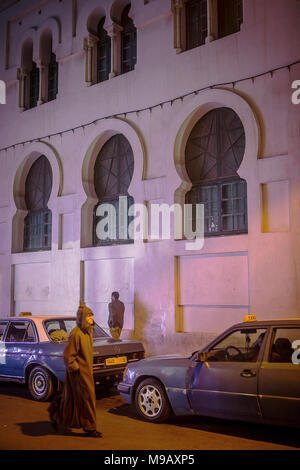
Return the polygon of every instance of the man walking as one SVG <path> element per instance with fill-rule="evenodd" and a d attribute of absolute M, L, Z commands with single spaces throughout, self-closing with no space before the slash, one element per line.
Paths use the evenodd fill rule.
<path fill-rule="evenodd" d="M 123 302 L 119 300 L 119 293 L 114 291 L 111 295 L 111 299 L 112 301 L 109 305 L 109 312 L 108 325 L 110 329 L 111 336 L 115 339 L 118 340 L 120 336 L 123 326 L 124 318 L 124 313 L 125 307 Z"/>
<path fill-rule="evenodd" d="M 93 364 L 93 336 L 92 331 L 94 323 L 93 318 L 93 312 L 81 301 L 77 314 L 77 325 L 71 332 L 64 353 L 64 360 L 66 368 L 66 378 L 62 393 L 57 394 L 48 409 L 51 421 L 55 430 L 58 430 L 58 423 L 65 427 L 76 428 L 83 428 L 87 435 L 91 437 L 102 437 L 101 433 L 96 429 L 96 400 L 92 366 Z"/>

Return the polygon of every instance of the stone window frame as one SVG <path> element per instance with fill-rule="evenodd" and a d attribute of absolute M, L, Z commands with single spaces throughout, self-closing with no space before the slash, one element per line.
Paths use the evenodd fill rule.
<path fill-rule="evenodd" d="M 170 194 L 172 203 L 179 204 L 183 210 L 185 202 L 185 196 L 192 187 L 192 183 L 187 173 L 185 163 L 185 149 L 188 138 L 195 124 L 206 114 L 211 110 L 220 107 L 229 107 L 237 114 L 242 122 L 244 128 L 246 141 L 244 156 L 241 164 L 237 172 L 240 178 L 246 181 L 247 185 L 247 194 L 248 232 L 255 230 L 260 230 L 260 219 L 254 215 L 259 209 L 256 202 L 260 200 L 260 187 L 256 184 L 254 176 L 258 170 L 259 160 L 261 154 L 263 143 L 260 119 L 252 107 L 245 98 L 228 89 L 216 89 L 212 90 L 208 90 L 200 94 L 191 102 L 187 102 L 177 114 L 174 124 L 174 133 L 171 132 L 168 138 L 169 145 L 173 147 L 173 156 L 174 166 L 170 167 Z M 176 240 L 183 240 L 183 236 L 179 237 L 177 235 Z M 252 196 L 257 193 L 257 200 Z M 182 225 L 182 234 L 184 233 L 184 229 Z M 242 236 L 233 234 L 232 236 Z"/>
<path fill-rule="evenodd" d="M 94 185 L 94 168 L 97 157 L 105 143 L 112 137 L 117 134 L 122 134 L 128 141 L 132 149 L 134 158 L 134 166 L 132 178 L 128 189 L 128 193 L 133 198 L 135 203 L 144 203 L 144 192 L 143 181 L 145 176 L 147 156 L 145 144 L 141 136 L 127 121 L 114 118 L 110 118 L 95 125 L 92 132 L 89 137 L 89 141 L 84 152 L 84 157 L 82 167 L 82 185 L 78 197 L 81 208 L 81 226 L 80 247 L 98 250 L 105 250 L 105 246 L 94 246 L 93 241 L 93 230 L 91 229 L 93 225 L 94 209 L 99 202 Z"/>
<path fill-rule="evenodd" d="M 36 105 L 38 106 L 52 100 L 49 100 L 48 91 L 48 70 L 51 58 L 51 54 L 55 54 L 57 64 L 59 64 L 60 49 L 59 46 L 61 42 L 61 27 L 59 21 L 53 18 L 48 18 L 38 29 L 30 28 L 24 32 L 19 44 L 20 44 L 16 55 L 21 59 L 17 71 L 17 78 L 19 82 L 19 109 L 22 112 L 36 106 L 30 106 L 30 73 L 32 69 L 32 64 L 35 63 L 38 69 L 39 81 L 38 99 Z"/>
<path fill-rule="evenodd" d="M 85 53 L 85 82 L 86 86 L 91 86 L 97 84 L 97 44 L 99 40 L 97 32 L 97 27 L 101 19 L 105 17 L 103 28 L 111 39 L 111 67 L 109 75 L 109 80 L 119 75 L 122 75 L 122 63 L 121 59 L 122 47 L 122 32 L 123 28 L 121 22 L 122 14 L 124 10 L 131 2 L 127 0 L 115 0 L 108 11 L 108 7 L 97 7 L 89 13 L 86 23 L 86 27 L 88 34 L 83 39 L 83 49 Z M 128 16 L 131 17 L 130 10 Z"/>
<path fill-rule="evenodd" d="M 174 47 L 177 54 L 191 49 L 187 49 L 187 45 L 186 20 L 186 5 L 190 0 L 172 0 L 173 25 L 174 33 Z M 205 39 L 205 44 L 221 38 L 219 35 L 218 18 L 218 0 L 207 0 L 207 35 Z M 243 0 L 236 0 L 238 1 L 242 1 L 242 12 L 244 8 L 243 4 Z M 243 23 L 241 21 L 241 26 Z"/>
<path fill-rule="evenodd" d="M 204 232 L 205 236 L 226 236 L 236 234 L 243 234 L 248 232 L 247 204 L 247 183 L 238 174 L 238 170 L 242 163 L 245 152 L 245 130 L 237 113 L 231 107 L 216 107 L 205 114 L 197 121 L 188 138 L 184 155 L 187 160 L 188 150 L 193 151 L 193 158 L 186 161 L 186 170 L 193 185 L 191 189 L 185 196 L 186 203 L 203 203 L 205 207 L 204 218 L 205 216 Z M 210 123 L 209 140 L 215 139 L 215 152 L 209 155 L 211 156 L 209 165 L 206 158 L 201 158 L 199 153 L 195 159 L 193 148 L 195 148 L 191 140 L 199 140 L 199 125 L 206 120 Z M 243 156 L 235 154 L 237 150 L 235 146 L 241 139 L 243 143 Z M 202 161 L 201 173 L 195 173 L 195 161 Z M 231 142 L 230 135 L 234 132 L 236 137 L 236 130 L 241 132 L 236 142 Z M 227 137 L 226 143 L 227 165 L 224 153 L 223 142 L 224 133 Z M 215 158 L 215 165 L 210 164 L 212 158 Z M 228 163 L 228 154 L 230 150 L 231 159 Z M 206 146 L 206 154 L 210 153 Z M 232 126 L 227 129 L 226 125 Z M 204 170 L 209 172 L 205 175 Z M 195 223 L 193 214 L 192 221 Z M 228 148 L 228 141 L 231 145 Z M 233 226 L 228 227 L 228 223 Z"/>
<path fill-rule="evenodd" d="M 25 185 L 28 174 L 34 162 L 43 155 L 47 158 L 51 166 L 52 174 L 52 187 L 47 206 L 52 214 L 51 249 L 52 252 L 58 246 L 59 220 L 59 216 L 57 206 L 57 197 L 61 195 L 62 191 L 63 178 L 61 161 L 57 151 L 51 146 L 41 141 L 31 144 L 17 156 L 20 163 L 16 171 L 11 190 L 13 196 L 11 213 L 12 227 L 11 253 L 25 253 L 29 255 L 36 252 L 24 251 L 24 221 L 29 212 L 25 200 Z"/>

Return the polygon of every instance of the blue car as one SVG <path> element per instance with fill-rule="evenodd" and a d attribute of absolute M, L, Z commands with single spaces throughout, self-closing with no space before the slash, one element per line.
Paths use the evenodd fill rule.
<path fill-rule="evenodd" d="M 138 414 L 147 421 L 156 422 L 166 421 L 172 411 L 176 415 L 199 415 L 255 422 L 300 427 L 300 318 L 293 320 L 256 321 L 255 316 L 247 316 L 244 323 L 234 325 L 205 347 L 187 357 L 175 355 L 148 358 L 127 366 L 123 375 L 123 380 L 118 386 L 119 391 L 129 404 L 133 404 Z"/>
<path fill-rule="evenodd" d="M 26 383 L 33 398 L 39 401 L 45 401 L 50 398 L 61 382 L 65 381 L 65 369 L 63 354 L 69 334 L 76 325 L 76 317 L 48 316 L 19 316 L 21 317 L 0 318 L 0 380 Z M 120 380 L 125 367 L 130 362 L 134 362 L 144 357 L 144 348 L 141 342 L 126 340 L 114 340 L 96 323 L 93 332 L 94 347 L 93 370 L 95 384 L 108 386 Z"/>

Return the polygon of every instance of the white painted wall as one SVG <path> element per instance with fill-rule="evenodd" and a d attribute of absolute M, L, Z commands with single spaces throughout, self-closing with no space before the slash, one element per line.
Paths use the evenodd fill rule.
<path fill-rule="evenodd" d="M 125 335 L 142 338 L 150 352 L 190 351 L 233 323 L 241 320 L 248 311 L 263 319 L 300 316 L 300 140 L 299 127 L 300 107 L 291 103 L 292 81 L 300 78 L 300 64 L 251 80 L 253 76 L 299 60 L 299 36 L 300 2 L 293 0 L 244 0 L 244 22 L 240 32 L 177 55 L 173 46 L 173 21 L 170 0 L 132 1 L 132 13 L 138 29 L 138 58 L 135 70 L 87 88 L 84 81 L 85 60 L 83 46 L 88 15 L 99 3 L 94 0 L 78 0 L 77 36 L 72 36 L 72 2 L 51 0 L 44 2 L 24 0 L 0 13 L 0 78 L 7 83 L 6 105 L 0 105 L 0 150 L 0 167 L 0 313 L 6 315 L 26 310 L 35 313 L 75 313 L 81 293 L 95 312 L 98 322 L 106 328 L 109 291 L 119 290 L 126 305 Z M 248 235 L 207 238 L 202 250 L 187 253 L 184 241 L 137 242 L 133 245 L 91 248 L 87 242 L 92 229 L 88 208 L 93 202 L 90 190 L 93 162 L 100 148 L 111 135 L 120 132 L 131 142 L 135 160 L 135 170 L 130 190 L 136 202 L 174 202 L 175 193 L 182 197 L 189 186 L 183 175 L 185 142 L 194 123 L 208 111 L 217 106 L 231 106 L 242 120 L 246 135 L 246 151 L 239 173 L 248 183 Z M 34 27 L 35 50 L 38 55 L 38 38 L 44 24 L 54 15 L 59 21 L 62 42 L 57 42 L 56 53 L 59 63 L 59 92 L 56 100 L 23 112 L 19 112 L 17 70 L 20 65 L 20 46 L 29 29 Z M 53 189 L 49 203 L 53 216 L 52 251 L 45 253 L 21 253 L 19 248 L 23 233 L 18 233 L 19 221 L 23 217 L 22 188 L 31 163 L 40 154 L 45 154 L 51 163 L 54 179 Z M 250 79 L 215 90 L 210 90 L 144 112 L 122 115 L 46 139 L 39 143 L 16 144 L 86 124 L 93 120 L 155 105 L 209 85 L 242 79 Z M 99 4 L 109 11 L 113 0 L 105 0 Z"/>

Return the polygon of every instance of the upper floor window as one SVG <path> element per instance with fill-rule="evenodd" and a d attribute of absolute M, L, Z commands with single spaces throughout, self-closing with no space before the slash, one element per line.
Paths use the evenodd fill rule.
<path fill-rule="evenodd" d="M 243 21 L 243 0 L 218 0 L 218 37 L 221 38 L 228 35 L 238 32 Z"/>
<path fill-rule="evenodd" d="M 105 16 L 100 21 L 98 25 L 98 37 L 99 39 L 97 43 L 97 83 L 107 80 L 109 76 L 111 69 L 111 39 L 104 28 Z"/>
<path fill-rule="evenodd" d="M 123 29 L 121 33 L 121 72 L 122 74 L 133 70 L 137 61 L 137 32 L 132 19 L 128 16 L 131 5 L 129 3 L 123 11 L 121 21 L 121 25 Z"/>
<path fill-rule="evenodd" d="M 56 56 L 52 51 L 51 53 L 50 62 L 48 68 L 48 101 L 51 101 L 55 99 L 58 92 L 58 64 L 56 60 Z"/>
<path fill-rule="evenodd" d="M 232 109 L 223 107 L 215 109 L 207 113 L 194 127 L 188 139 L 185 153 L 186 169 L 193 186 L 191 190 L 186 194 L 186 203 L 193 204 L 200 203 L 204 204 L 204 235 L 226 235 L 238 233 L 247 233 L 247 183 L 239 177 L 237 171 L 243 159 L 245 148 L 245 135 L 242 123 L 238 116 Z M 195 219 L 192 224 L 195 226 Z"/>
<path fill-rule="evenodd" d="M 132 149 L 127 139 L 122 134 L 117 134 L 107 141 L 101 150 L 96 160 L 94 171 L 94 186 L 99 201 L 96 205 L 94 211 L 94 230 L 93 243 L 95 246 L 102 245 L 126 243 L 133 243 L 133 240 L 128 237 L 128 226 L 131 219 L 128 215 L 128 209 L 120 213 L 120 197 L 123 197 L 123 204 L 125 198 L 127 209 L 134 203 L 133 198 L 129 195 L 128 190 L 133 174 L 134 162 Z M 101 239 L 97 235 L 97 224 L 107 218 L 108 213 L 101 216 L 97 216 L 97 210 L 102 205 L 103 209 L 107 205 L 111 206 L 110 218 L 107 222 L 107 227 L 105 227 L 106 236 Z M 121 204 L 121 208 L 125 207 Z"/>
<path fill-rule="evenodd" d="M 35 62 L 32 62 L 32 70 L 30 71 L 29 78 L 30 83 L 29 88 L 29 108 L 33 108 L 33 107 L 37 106 L 38 101 L 39 97 L 39 70 Z"/>
<path fill-rule="evenodd" d="M 186 49 L 191 49 L 204 44 L 208 33 L 207 28 L 207 0 L 189 0 L 186 4 L 185 8 L 186 22 Z"/>
<path fill-rule="evenodd" d="M 28 213 L 24 221 L 24 251 L 51 250 L 51 244 L 52 214 L 47 205 L 52 189 L 52 171 L 50 163 L 46 157 L 43 155 L 35 161 L 30 169 L 25 182 L 25 200 Z"/>

